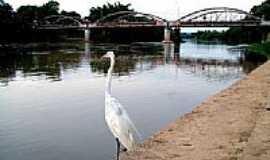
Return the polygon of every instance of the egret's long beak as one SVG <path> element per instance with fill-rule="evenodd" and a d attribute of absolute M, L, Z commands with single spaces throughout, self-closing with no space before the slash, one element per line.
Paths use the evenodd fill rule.
<path fill-rule="evenodd" d="M 107 57 L 105 53 L 101 58 L 106 58 Z"/>

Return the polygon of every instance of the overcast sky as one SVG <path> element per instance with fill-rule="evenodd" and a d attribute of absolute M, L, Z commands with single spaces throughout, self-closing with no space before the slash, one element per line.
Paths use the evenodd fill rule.
<path fill-rule="evenodd" d="M 246 11 L 250 10 L 252 6 L 259 4 L 265 0 L 57 0 L 60 4 L 60 8 L 69 11 L 74 10 L 85 16 L 89 14 L 89 8 L 97 6 L 102 5 L 107 2 L 113 3 L 114 2 L 119 1 L 123 3 L 131 3 L 133 8 L 137 11 L 154 14 L 171 20 L 178 19 L 179 15 L 183 15 L 199 9 L 211 7 L 232 7 L 241 9 Z M 16 9 L 21 5 L 41 5 L 49 0 L 5 0 L 5 2 L 9 3 Z"/>

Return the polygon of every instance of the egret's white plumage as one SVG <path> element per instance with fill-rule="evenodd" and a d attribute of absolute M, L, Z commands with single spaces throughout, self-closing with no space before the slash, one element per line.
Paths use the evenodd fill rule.
<path fill-rule="evenodd" d="M 114 67 L 115 61 L 115 56 L 113 52 L 106 52 L 108 53 L 103 56 L 104 57 L 110 58 L 110 68 L 109 68 L 106 82 L 105 95 L 105 120 L 108 126 L 115 138 L 117 138 L 124 147 L 128 150 L 132 150 L 135 145 L 137 140 L 139 137 L 139 135 L 134 125 L 130 119 L 128 115 L 128 114 L 124 108 L 116 98 L 112 97 L 111 93 L 111 89 L 112 73 Z"/>

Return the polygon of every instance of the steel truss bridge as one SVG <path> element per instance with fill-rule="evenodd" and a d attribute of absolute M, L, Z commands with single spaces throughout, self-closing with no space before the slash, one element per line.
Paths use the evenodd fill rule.
<path fill-rule="evenodd" d="M 207 8 L 196 11 L 181 17 L 174 21 L 169 21 L 161 17 L 154 15 L 140 12 L 130 11 L 122 11 L 110 14 L 100 19 L 95 22 L 90 22 L 86 20 L 83 20 L 72 17 L 60 15 L 54 15 L 46 17 L 39 24 L 35 24 L 35 27 L 42 29 L 89 29 L 93 28 L 97 29 L 108 28 L 119 28 L 154 27 L 166 27 L 170 28 L 193 27 L 241 27 L 239 26 L 249 27 L 270 26 L 270 21 L 266 21 L 247 12 L 239 9 L 226 7 L 215 7 L 213 8 Z"/>

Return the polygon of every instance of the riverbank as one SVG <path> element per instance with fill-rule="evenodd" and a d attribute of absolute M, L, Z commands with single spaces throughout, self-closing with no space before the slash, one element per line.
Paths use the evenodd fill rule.
<path fill-rule="evenodd" d="M 270 91 L 270 60 L 244 78 L 227 89 L 215 95 L 210 97 L 191 112 L 181 117 L 167 127 L 147 140 L 133 151 L 122 155 L 122 159 L 129 160 L 178 160 L 236 160 L 238 159 L 243 160 L 250 159 L 254 160 L 258 159 L 262 160 L 266 160 L 270 159 L 270 129 L 268 124 L 270 123 L 269 115 Z"/>

